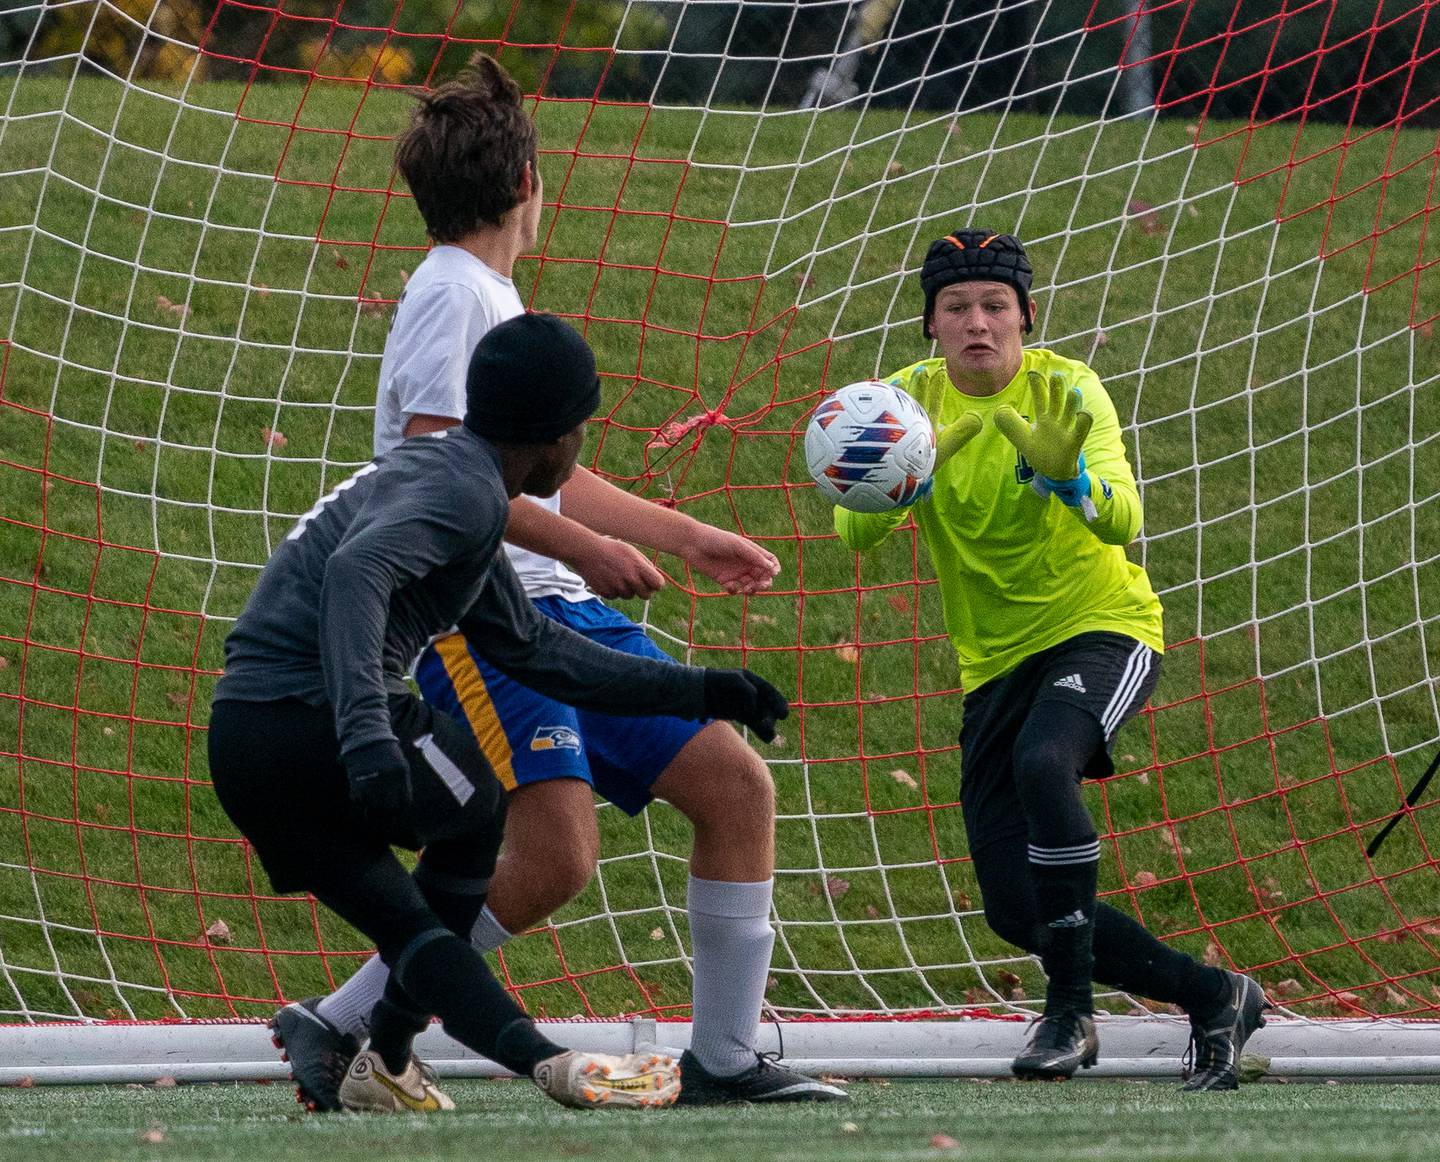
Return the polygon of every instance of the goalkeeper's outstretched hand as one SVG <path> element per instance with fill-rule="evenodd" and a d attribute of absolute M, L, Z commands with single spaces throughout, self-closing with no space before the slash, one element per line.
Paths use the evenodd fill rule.
<path fill-rule="evenodd" d="M 973 412 L 965 412 L 942 430 L 938 438 L 935 465 L 935 471 L 957 453 L 981 431 L 982 423 L 980 416 Z"/>
<path fill-rule="evenodd" d="M 931 474 L 922 485 L 912 503 L 918 503 L 928 499 L 933 491 L 935 473 L 981 431 L 982 423 L 980 416 L 973 412 L 965 412 L 940 432 L 936 444 L 936 457 Z"/>
<path fill-rule="evenodd" d="M 1090 498 L 1090 483 L 1084 460 L 1083 446 L 1093 424 L 1093 416 L 1079 407 L 1081 396 L 1079 390 L 1069 387 L 1064 375 L 1053 375 L 1047 380 L 1040 372 L 1028 372 L 1033 419 L 1028 422 L 1008 404 L 995 412 L 995 425 L 1020 453 L 1037 475 L 1031 483 L 1042 496 L 1057 495 L 1068 506 L 1082 509 L 1088 521 L 1095 518 L 1095 507 Z"/>
<path fill-rule="evenodd" d="M 1080 392 L 1069 387 L 1063 375 L 1052 375 L 1047 383 L 1045 376 L 1032 370 L 1028 375 L 1033 419 L 1029 423 L 1009 405 L 1002 406 L 995 412 L 995 423 L 1003 435 L 1016 447 L 1037 474 L 1061 482 L 1071 480 L 1079 475 L 1079 456 L 1093 423 L 1092 414 L 1079 410 Z"/>

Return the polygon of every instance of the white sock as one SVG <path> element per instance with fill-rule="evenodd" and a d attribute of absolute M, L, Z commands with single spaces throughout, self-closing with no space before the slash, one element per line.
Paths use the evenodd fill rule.
<path fill-rule="evenodd" d="M 756 1037 L 775 935 L 769 921 L 774 879 L 755 883 L 713 881 L 689 878 L 687 904 L 694 962 L 692 1053 L 707 1071 L 718 1076 L 732 1076 L 755 1065 Z"/>
<path fill-rule="evenodd" d="M 368 1034 L 371 1009 L 383 994 L 389 977 L 389 969 L 376 954 L 365 962 L 358 971 L 337 990 L 320 1001 L 317 1010 L 318 1014 L 335 1027 L 362 1040 Z"/>
<path fill-rule="evenodd" d="M 498 949 L 511 938 L 512 934 L 499 923 L 487 903 L 473 926 L 470 939 L 472 946 L 483 954 Z"/>
<path fill-rule="evenodd" d="M 335 992 L 322 999 L 317 1006 L 318 1014 L 337 1028 L 362 1039 L 368 1034 L 370 1013 L 374 1005 L 382 996 L 389 978 L 389 970 L 378 956 L 373 956 Z M 487 904 L 483 908 L 472 929 L 471 942 L 482 954 L 496 949 L 510 939 L 511 934 L 499 924 Z"/>

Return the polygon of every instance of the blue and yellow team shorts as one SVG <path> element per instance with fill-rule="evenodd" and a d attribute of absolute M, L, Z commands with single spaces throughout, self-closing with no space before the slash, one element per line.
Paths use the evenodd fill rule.
<path fill-rule="evenodd" d="M 455 633 L 432 644 L 421 655 L 414 674 L 425 701 L 469 726 L 505 789 L 556 778 L 578 778 L 590 783 L 597 792 L 632 816 L 645 809 L 652 797 L 651 785 L 706 723 L 667 716 L 629 717 L 578 710 L 540 694 L 499 672 Z M 633 621 L 596 599 L 574 602 L 551 596 L 533 600 L 540 612 L 599 644 L 630 654 L 672 661 Z"/>

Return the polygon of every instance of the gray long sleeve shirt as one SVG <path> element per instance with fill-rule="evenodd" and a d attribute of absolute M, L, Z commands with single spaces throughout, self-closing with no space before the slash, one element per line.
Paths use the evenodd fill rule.
<path fill-rule="evenodd" d="M 509 510 L 497 451 L 463 426 L 407 441 L 362 469 L 305 513 L 272 556 L 225 643 L 225 672 L 215 688 L 214 700 L 267 701 L 289 697 L 333 707 L 342 754 L 392 735 L 387 695 L 408 690 L 403 678 L 415 656 L 433 636 L 455 628 L 497 668 L 545 695 L 580 708 L 631 715 L 668 714 L 696 719 L 704 716 L 704 669 L 629 655 L 603 647 L 540 614 L 528 600 L 501 547 Z"/>

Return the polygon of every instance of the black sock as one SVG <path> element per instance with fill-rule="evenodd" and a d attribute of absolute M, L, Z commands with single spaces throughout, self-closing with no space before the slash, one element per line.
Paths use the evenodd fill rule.
<path fill-rule="evenodd" d="M 1039 922 L 1046 928 L 1040 959 L 1048 977 L 1046 1013 L 1062 1009 L 1089 1013 L 1093 1011 L 1094 942 L 1095 926 L 1093 921 L 1097 876 L 1096 841 L 1093 836 L 1077 846 L 1083 849 L 1029 847 Z M 1091 857 L 1082 862 L 1036 862 L 1069 858 L 1074 855 Z"/>
<path fill-rule="evenodd" d="M 1164 1003 L 1176 1004 L 1190 1013 L 1202 1013 L 1216 1004 L 1223 995 L 1227 977 L 1223 970 L 1205 965 L 1163 943 L 1127 914 L 1102 903 L 1096 908 L 1094 946 L 1095 978 L 1110 986 Z"/>
<path fill-rule="evenodd" d="M 467 941 L 453 934 L 436 929 L 413 942 L 398 959 L 397 979 L 418 1010 L 436 1013 L 448 1034 L 471 1049 L 526 1077 L 538 1062 L 565 1050 L 543 1036 L 491 973 L 482 956 Z"/>
<path fill-rule="evenodd" d="M 393 974 L 387 984 L 385 995 L 372 1008 L 369 1048 L 380 1055 L 387 1069 L 393 1074 L 399 1074 L 406 1068 L 412 1055 L 414 1038 L 429 1024 L 429 1016 L 414 1009 L 411 1002 L 396 985 Z"/>

